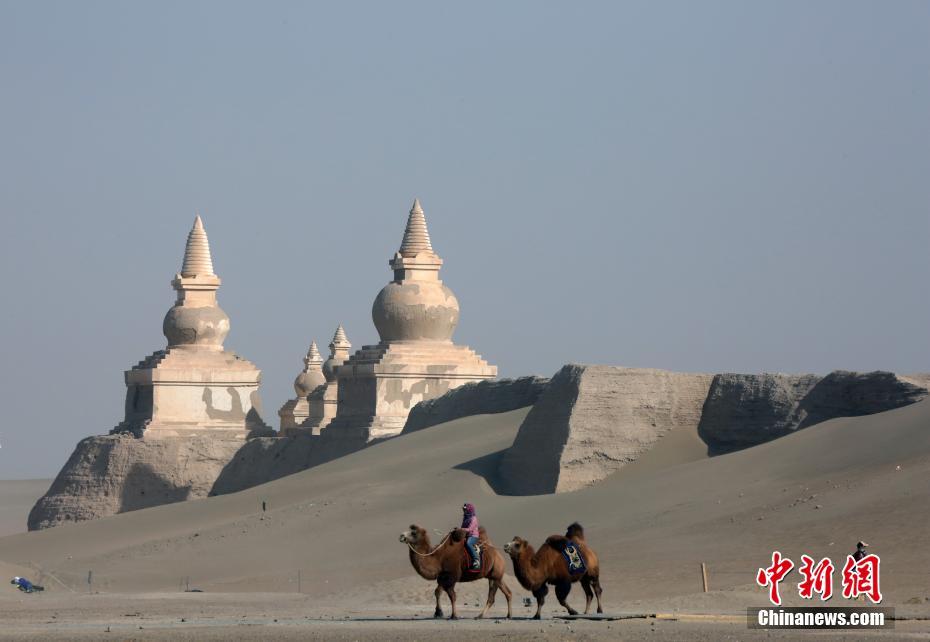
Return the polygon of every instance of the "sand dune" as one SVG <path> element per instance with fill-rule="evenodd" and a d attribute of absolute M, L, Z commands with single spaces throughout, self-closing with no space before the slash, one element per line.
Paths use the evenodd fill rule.
<path fill-rule="evenodd" d="M 37 500 L 48 490 L 52 480 L 46 479 L 39 480 L 8 480 L 0 481 L 0 537 L 7 535 L 26 531 L 26 520 L 30 510 Z"/>
<path fill-rule="evenodd" d="M 557 495 L 518 497 L 496 495 L 494 477 L 501 451 L 511 444 L 526 410 L 461 419 L 397 438 L 301 473 L 231 495 L 159 507 L 79 524 L 0 538 L 0 561 L 21 566 L 37 566 L 78 587 L 93 569 L 97 590 L 119 592 L 176 591 L 182 578 L 207 591 L 295 591 L 296 571 L 302 570 L 302 590 L 322 605 L 429 603 L 431 587 L 413 574 L 397 535 L 411 521 L 443 531 L 456 523 L 462 501 L 474 501 L 493 539 L 500 545 L 517 533 L 535 542 L 579 519 L 600 556 L 606 604 L 615 610 L 649 603 L 701 609 L 713 599 L 731 609 L 763 602 L 753 583 L 754 570 L 768 561 L 773 547 L 796 559 L 803 553 L 841 560 L 861 537 L 881 556 L 886 603 L 895 604 L 930 595 L 927 569 L 930 565 L 930 485 L 930 403 L 925 402 L 869 417 L 833 420 L 760 446 L 714 458 L 706 457 L 695 435 L 670 433 L 646 456 L 591 489 Z M 708 564 L 713 596 L 701 596 L 700 561 Z"/>

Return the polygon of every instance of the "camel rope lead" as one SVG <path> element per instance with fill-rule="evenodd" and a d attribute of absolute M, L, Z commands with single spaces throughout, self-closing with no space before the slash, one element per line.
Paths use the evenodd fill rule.
<path fill-rule="evenodd" d="M 405 542 L 410 550 L 417 555 L 423 557 L 433 555 L 438 549 L 444 545 L 451 535 L 451 532 L 445 536 L 443 540 L 428 553 L 421 553 L 415 550 L 409 541 Z M 482 545 L 482 547 L 498 550 L 501 550 L 488 541 L 485 541 Z"/>
<path fill-rule="evenodd" d="M 435 553 L 439 548 L 443 546 L 450 536 L 451 532 L 446 535 L 444 539 L 435 547 L 431 551 L 427 553 L 421 553 L 415 550 L 408 540 L 407 544 L 409 549 L 417 555 L 422 557 L 429 556 Z"/>

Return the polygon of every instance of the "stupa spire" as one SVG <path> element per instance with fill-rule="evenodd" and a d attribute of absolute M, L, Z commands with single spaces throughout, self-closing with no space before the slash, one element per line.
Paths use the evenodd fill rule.
<path fill-rule="evenodd" d="M 214 276 L 212 260 L 208 239 L 199 213 L 195 219 L 193 226 L 188 236 L 181 272 L 181 277 Z"/>
<path fill-rule="evenodd" d="M 311 344 L 306 357 L 304 361 L 307 367 L 307 371 L 314 365 L 321 365 L 323 361 L 317 345 L 314 339 Z"/>
<path fill-rule="evenodd" d="M 340 324 L 337 328 L 330 345 L 331 349 L 339 348 L 344 346 L 351 347 L 343 326 Z"/>
<path fill-rule="evenodd" d="M 401 246 L 399 251 L 402 256 L 407 257 L 411 257 L 421 252 L 433 252 L 424 214 L 423 210 L 418 199 L 415 199 L 409 215 Z"/>

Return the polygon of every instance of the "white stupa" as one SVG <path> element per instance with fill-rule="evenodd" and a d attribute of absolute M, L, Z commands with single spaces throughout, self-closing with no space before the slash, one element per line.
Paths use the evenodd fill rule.
<path fill-rule="evenodd" d="M 302 424 L 310 417 L 310 408 L 309 397 L 314 390 L 326 383 L 322 368 L 323 361 L 316 342 L 312 341 L 304 361 L 305 367 L 295 380 L 293 385 L 297 397 L 287 401 L 278 412 L 280 419 L 281 435 L 289 435 L 301 429 Z"/>
<path fill-rule="evenodd" d="M 420 201 L 415 200 L 410 212 L 400 248 L 389 263 L 394 273 L 394 279 L 380 291 L 372 306 L 372 317 L 380 337 L 380 343 L 362 348 L 337 369 L 338 391 L 338 414 L 325 432 L 339 431 L 347 439 L 368 441 L 396 435 L 402 430 L 410 409 L 420 401 L 436 397 L 462 384 L 496 377 L 497 370 L 468 347 L 454 344 L 451 339 L 459 321 L 459 304 L 454 294 L 438 277 L 443 262 L 433 249 Z"/>
<path fill-rule="evenodd" d="M 304 421 L 302 428 L 313 434 L 317 435 L 328 426 L 337 415 L 338 393 L 338 380 L 336 374 L 339 367 L 349 358 L 350 342 L 341 323 L 337 328 L 330 344 L 330 357 L 322 364 L 322 371 L 325 378 L 325 385 L 318 387 L 309 394 L 309 417 Z"/>
<path fill-rule="evenodd" d="M 154 353 L 125 373 L 127 392 L 124 421 L 111 432 L 129 432 L 146 438 L 202 434 L 241 438 L 270 431 L 259 415 L 261 404 L 259 395 L 260 371 L 254 364 L 225 349 L 223 343 L 230 329 L 229 318 L 217 303 L 216 294 L 222 280 L 214 273 L 209 243 L 201 218 L 197 216 L 188 237 L 181 270 L 171 282 L 177 293 L 177 301 L 164 317 L 163 332 L 168 342 L 167 348 Z"/>

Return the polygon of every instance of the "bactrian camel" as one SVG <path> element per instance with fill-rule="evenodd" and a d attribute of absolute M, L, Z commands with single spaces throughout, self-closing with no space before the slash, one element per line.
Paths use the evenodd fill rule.
<path fill-rule="evenodd" d="M 504 581 L 506 562 L 500 551 L 491 544 L 484 529 L 480 529 L 479 541 L 482 547 L 482 562 L 480 572 L 469 572 L 465 569 L 469 564 L 464 545 L 464 531 L 457 529 L 452 530 L 435 549 L 431 545 L 427 532 L 420 526 L 413 524 L 398 539 L 409 547 L 409 559 L 416 572 L 425 579 L 438 581 L 435 591 L 436 605 L 433 617 L 439 618 L 443 616 L 440 602 L 442 590 L 448 595 L 452 606 L 451 619 L 457 619 L 455 584 L 459 582 L 469 582 L 484 578 L 488 580 L 489 586 L 487 601 L 477 618 L 482 618 L 494 603 L 498 587 L 504 594 L 507 601 L 507 617 L 510 618 L 512 613 L 511 607 L 512 593 Z"/>
<path fill-rule="evenodd" d="M 592 598 L 596 596 L 598 613 L 602 613 L 601 600 L 602 589 L 599 580 L 599 562 L 596 554 L 586 543 L 583 529 L 580 524 L 574 523 L 569 527 L 565 536 L 557 535 L 550 536 L 537 552 L 524 538 L 515 536 L 512 541 L 504 545 L 504 550 L 512 558 L 515 575 L 522 586 L 532 592 L 537 602 L 537 610 L 534 619 L 540 619 L 542 607 L 548 592 L 547 584 L 554 584 L 557 599 L 570 615 L 578 615 L 576 611 L 565 602 L 574 582 L 580 581 L 586 596 L 585 614 L 589 614 Z M 584 573 L 572 574 L 562 550 L 567 543 L 576 544 L 587 568 Z"/>

